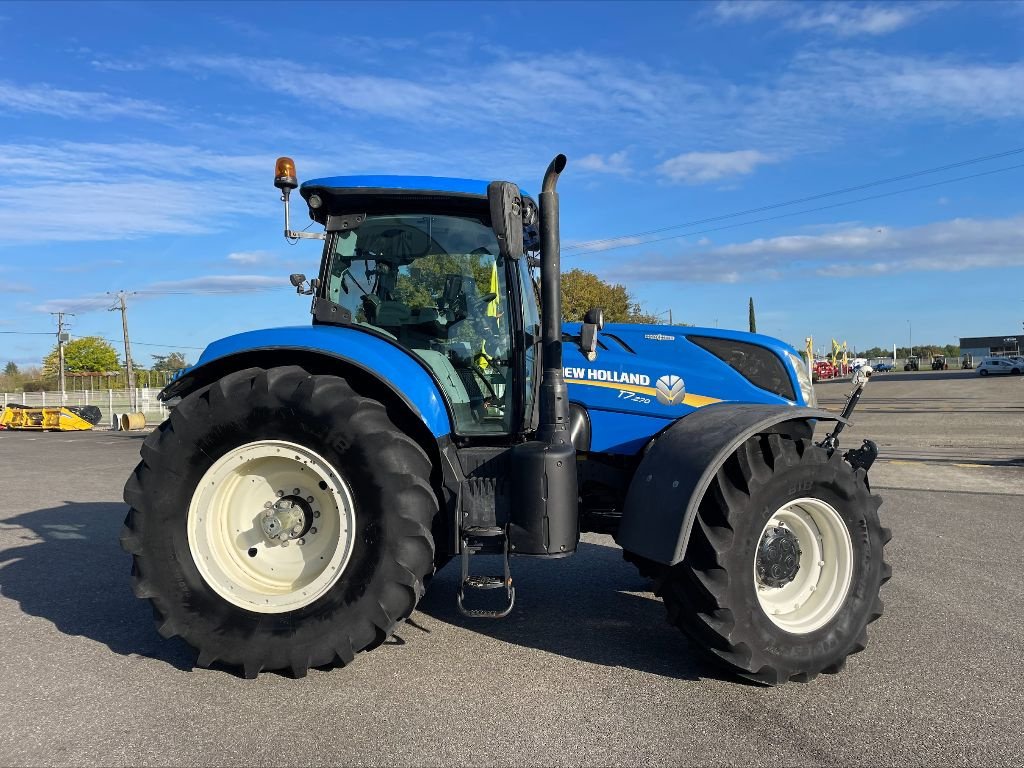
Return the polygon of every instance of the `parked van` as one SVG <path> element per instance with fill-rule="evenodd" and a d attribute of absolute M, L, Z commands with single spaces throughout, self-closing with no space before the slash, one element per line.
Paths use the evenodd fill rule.
<path fill-rule="evenodd" d="M 978 365 L 977 369 L 979 376 L 986 376 L 990 374 L 1020 374 L 1024 368 L 1024 363 L 1021 362 L 1014 358 L 1002 357 L 986 357 Z"/>

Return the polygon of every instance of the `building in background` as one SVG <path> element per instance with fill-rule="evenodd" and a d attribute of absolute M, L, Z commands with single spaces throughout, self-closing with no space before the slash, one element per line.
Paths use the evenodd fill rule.
<path fill-rule="evenodd" d="M 966 337 L 960 338 L 960 348 L 961 356 L 970 355 L 976 360 L 989 356 L 1021 355 L 1024 350 L 1024 335 L 1008 335 L 1006 336 Z"/>

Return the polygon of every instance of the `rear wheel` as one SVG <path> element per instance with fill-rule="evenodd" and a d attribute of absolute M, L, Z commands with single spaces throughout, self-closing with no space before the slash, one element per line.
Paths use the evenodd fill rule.
<path fill-rule="evenodd" d="M 421 447 L 394 426 L 381 402 L 357 395 L 342 377 L 311 375 L 297 366 L 236 372 L 184 398 L 172 415 L 144 444 L 141 461 L 125 488 L 125 500 L 131 505 L 121 542 L 132 555 L 135 594 L 151 600 L 159 632 L 166 637 L 179 635 L 198 650 L 200 667 L 219 661 L 253 677 L 262 670 L 284 669 L 299 677 L 311 666 L 350 662 L 357 652 L 378 646 L 414 608 L 433 569 L 434 549 L 430 526 L 439 506 L 429 482 L 431 463 Z"/>
<path fill-rule="evenodd" d="M 765 684 L 810 680 L 822 672 L 839 672 L 849 655 L 865 649 L 868 625 L 883 613 L 878 589 L 892 575 L 882 550 L 892 534 L 880 525 L 877 510 L 881 500 L 869 492 L 865 473 L 807 440 L 793 440 L 780 435 L 763 435 L 746 442 L 718 473 L 699 508 L 685 560 L 667 571 L 659 587 L 671 620 L 709 654 L 743 676 Z"/>
<path fill-rule="evenodd" d="M 983 368 L 982 367 L 979 371 L 979 375 L 982 376 L 987 376 L 989 373 L 987 369 Z"/>

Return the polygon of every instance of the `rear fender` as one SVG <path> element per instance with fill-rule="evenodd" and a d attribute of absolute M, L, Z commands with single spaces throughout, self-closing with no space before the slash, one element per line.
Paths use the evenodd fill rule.
<path fill-rule="evenodd" d="M 662 564 L 674 565 L 683 559 L 699 505 L 713 478 L 725 462 L 746 440 L 759 433 L 774 432 L 808 438 L 813 435 L 815 421 L 840 421 L 838 414 L 823 410 L 776 405 L 721 403 L 706 406 L 675 422 L 656 436 L 649 445 L 630 483 L 616 540 L 627 551 Z"/>

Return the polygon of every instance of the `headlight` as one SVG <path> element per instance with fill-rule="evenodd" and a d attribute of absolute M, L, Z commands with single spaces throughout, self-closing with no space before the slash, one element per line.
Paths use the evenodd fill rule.
<path fill-rule="evenodd" d="M 810 407 L 818 407 L 815 390 L 807 369 L 807 364 L 797 355 L 787 351 L 788 357 L 795 369 L 801 392 L 806 405 Z"/>

